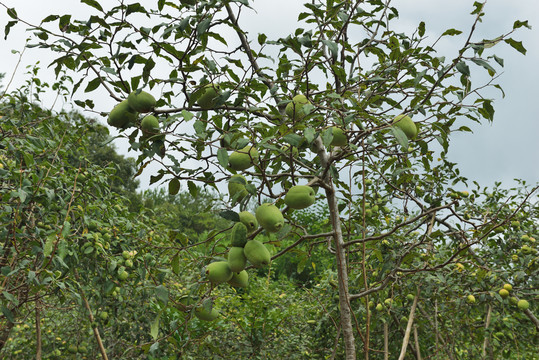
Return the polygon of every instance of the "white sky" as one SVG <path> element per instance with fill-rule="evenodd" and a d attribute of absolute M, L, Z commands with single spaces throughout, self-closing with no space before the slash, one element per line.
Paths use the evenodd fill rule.
<path fill-rule="evenodd" d="M 496 181 L 502 181 L 509 186 L 513 185 L 512 179 L 519 178 L 535 183 L 539 181 L 539 117 L 535 108 L 539 99 L 539 42 L 539 0 L 516 0 L 510 3 L 504 0 L 488 0 L 484 21 L 479 26 L 475 39 L 491 38 L 511 30 L 514 20 L 528 20 L 533 30 L 522 29 L 512 36 L 517 40 L 523 42 L 528 51 L 526 57 L 504 44 L 495 47 L 493 52 L 505 60 L 503 75 L 497 81 L 503 88 L 506 94 L 504 99 L 494 92 L 496 113 L 493 125 L 485 123 L 481 126 L 466 124 L 474 130 L 473 134 L 466 133 L 453 134 L 449 154 L 451 160 L 458 163 L 463 175 L 484 185 L 491 185 Z M 473 8 L 474 0 L 393 0 L 392 5 L 399 10 L 400 16 L 393 26 L 404 29 L 416 28 L 420 21 L 426 22 L 427 33 L 434 38 L 448 28 L 456 28 L 466 32 L 474 19 L 468 15 Z M 296 20 L 304 1 L 278 0 L 252 0 L 256 13 L 243 12 L 240 22 L 255 40 L 258 33 L 264 32 L 271 38 L 286 36 L 299 26 Z M 16 9 L 20 17 L 32 23 L 37 23 L 47 15 L 71 13 L 77 18 L 86 18 L 88 13 L 86 6 L 75 0 L 0 0 L 0 4 Z M 7 73 L 2 85 L 7 84 L 19 59 L 18 54 L 13 54 L 12 49 L 22 51 L 25 39 L 29 37 L 23 24 L 15 25 L 6 42 L 2 30 L 9 19 L 4 8 L 0 7 L 0 54 L 2 61 L 0 72 Z M 25 81 L 25 67 L 41 60 L 41 78 L 52 82 L 54 75 L 52 69 L 44 69 L 54 57 L 47 50 L 27 49 L 23 57 L 10 88 L 14 89 Z M 115 102 L 104 93 L 102 99 L 98 97 L 93 101 L 102 104 L 98 110 L 105 111 L 113 106 Z M 462 43 L 462 38 L 454 37 L 441 44 L 448 51 Z M 152 167 L 140 176 L 142 188 L 147 188 Z M 138 0 L 148 8 L 154 7 L 158 0 Z M 54 98 L 44 96 L 43 106 L 52 106 Z M 127 146 L 119 141 L 118 148 L 121 153 L 126 154 Z M 101 0 L 104 6 L 116 4 L 117 0 Z"/>

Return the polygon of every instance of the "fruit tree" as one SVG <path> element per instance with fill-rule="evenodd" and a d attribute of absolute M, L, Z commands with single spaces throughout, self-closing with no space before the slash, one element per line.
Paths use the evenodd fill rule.
<path fill-rule="evenodd" d="M 391 30 L 399 11 L 386 0 L 307 1 L 298 15 L 298 28 L 287 37 L 248 33 L 241 21 L 257 2 L 248 0 L 164 1 L 110 5 L 93 0 L 82 0 L 92 14 L 82 20 L 53 14 L 33 29 L 38 45 L 58 53 L 53 65 L 57 72 L 85 73 L 72 87 L 75 102 L 84 109 L 100 113 L 139 154 L 137 164 L 141 171 L 152 161 L 162 166 L 151 178 L 152 184 L 165 185 L 174 194 L 183 186 L 195 197 L 205 187 L 230 195 L 222 205 L 222 216 L 231 222 L 228 233 L 210 232 L 204 240 L 213 251 L 197 260 L 201 273 L 193 276 L 192 299 L 174 299 L 165 306 L 185 308 L 201 320 L 211 321 L 220 316 L 213 304 L 215 289 L 224 286 L 242 287 L 260 271 L 271 271 L 271 262 L 292 252 L 304 265 L 314 253 L 331 254 L 336 278 L 338 320 L 334 325 L 335 351 L 344 354 L 346 359 L 367 358 L 381 352 L 403 359 L 407 351 L 452 358 L 468 350 L 468 359 L 497 350 L 490 319 L 505 312 L 509 294 L 517 299 L 517 305 L 511 308 L 521 322 L 527 321 L 529 334 L 539 328 L 532 290 L 537 283 L 537 245 L 524 244 L 520 237 L 537 235 L 535 189 L 523 185 L 509 192 L 498 187 L 492 192 L 465 178 L 447 158 L 451 133 L 470 130 L 456 121 L 493 122 L 493 101 L 483 95 L 494 83 L 503 61 L 492 52 L 494 46 L 508 45 L 524 53 L 523 45 L 511 37 L 515 30 L 529 25 L 521 20 L 494 39 L 478 39 L 476 33 L 485 13 L 487 3 L 475 2 L 471 8 L 472 26 L 467 30 L 449 29 L 435 39 L 427 38 L 423 21 L 409 34 Z M 296 216 L 316 202 L 323 203 L 329 214 L 324 231 L 313 231 Z M 437 47 L 441 38 L 458 36 L 459 48 L 452 54 L 442 56 Z M 105 92 L 118 103 L 110 110 L 88 97 L 97 92 Z M 450 323 L 454 313 L 462 313 L 461 329 L 482 328 L 480 334 L 459 332 Z M 189 241 L 174 245 L 178 254 L 189 253 Z M 505 282 L 514 285 L 503 297 L 497 293 Z M 505 255 L 518 252 L 519 258 L 514 264 Z M 511 227 L 511 221 L 519 219 L 520 227 Z"/>

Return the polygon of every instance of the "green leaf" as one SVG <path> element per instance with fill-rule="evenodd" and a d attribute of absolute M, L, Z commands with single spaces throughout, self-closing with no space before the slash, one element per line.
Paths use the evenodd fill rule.
<path fill-rule="evenodd" d="M 194 182 L 192 181 L 188 181 L 188 189 L 191 196 L 195 198 L 198 196 L 198 188 Z"/>
<path fill-rule="evenodd" d="M 81 0 L 81 3 L 87 4 L 88 5 L 102 12 L 103 12 L 103 8 L 101 6 L 98 1 L 94 0 Z"/>
<path fill-rule="evenodd" d="M 56 238 L 56 234 L 51 234 L 47 236 L 44 246 L 43 251 L 44 257 L 49 257 L 52 252 L 54 242 Z"/>
<path fill-rule="evenodd" d="M 456 68 L 457 70 L 466 76 L 470 76 L 470 71 L 469 66 L 463 61 L 459 61 L 461 62 L 457 63 Z"/>
<path fill-rule="evenodd" d="M 238 213 L 234 212 L 236 211 L 228 210 L 224 210 L 219 213 L 219 216 L 227 220 L 229 220 L 235 222 L 239 222 L 240 220 Z"/>
<path fill-rule="evenodd" d="M 310 144 L 314 141 L 315 137 L 315 131 L 312 127 L 308 127 L 304 130 L 304 134 L 305 138 L 308 142 Z"/>
<path fill-rule="evenodd" d="M 322 43 L 327 46 L 331 53 L 332 57 L 332 59 L 335 61 L 337 59 L 338 53 L 338 47 L 337 43 L 334 42 L 329 40 L 324 39 L 323 41 L 322 39 Z"/>
<path fill-rule="evenodd" d="M 66 221 L 64 221 L 64 222 L 61 234 L 63 238 L 66 238 L 69 234 L 71 229 L 71 225 L 70 222 Z"/>
<path fill-rule="evenodd" d="M 515 21 L 513 25 L 513 29 L 516 29 L 524 26 L 525 27 L 529 29 L 531 29 L 531 27 L 528 23 L 528 20 L 522 21 L 518 20 L 516 21 Z"/>
<path fill-rule="evenodd" d="M 422 21 L 421 21 L 418 27 L 418 33 L 421 38 L 425 33 L 425 23 Z"/>
<path fill-rule="evenodd" d="M 168 188 L 169 195 L 177 195 L 180 189 L 180 183 L 178 179 L 176 178 L 174 178 L 169 181 Z"/>
<path fill-rule="evenodd" d="M 391 128 L 393 134 L 397 140 L 397 141 L 401 146 L 402 148 L 407 149 L 408 149 L 409 145 L 408 144 L 408 139 L 406 135 L 399 127 L 393 126 Z"/>
<path fill-rule="evenodd" d="M 7 13 L 10 17 L 14 19 L 18 19 L 18 16 L 16 11 L 15 8 L 7 8 Z"/>
<path fill-rule="evenodd" d="M 98 88 L 101 83 L 101 81 L 99 77 L 97 77 L 89 82 L 85 90 L 86 93 L 90 92 Z"/>
<path fill-rule="evenodd" d="M 180 258 L 178 254 L 176 254 L 172 259 L 171 263 L 172 271 L 175 273 L 173 274 L 179 275 L 180 271 Z"/>
<path fill-rule="evenodd" d="M 207 32 L 205 31 L 209 28 L 212 19 L 209 17 L 199 23 L 196 30 L 197 37 L 200 37 L 203 33 Z"/>
<path fill-rule="evenodd" d="M 495 74 L 496 70 L 486 61 L 482 59 L 478 59 L 474 58 L 471 60 L 476 64 L 483 67 L 488 70 L 491 75 Z"/>
<path fill-rule="evenodd" d="M 31 153 L 25 152 L 23 155 L 24 161 L 27 167 L 32 167 L 34 163 L 34 159 Z"/>
<path fill-rule="evenodd" d="M 527 50 L 524 47 L 521 41 L 517 41 L 511 38 L 507 38 L 509 39 L 505 39 L 505 42 L 524 55 L 526 55 Z"/>
<path fill-rule="evenodd" d="M 1 309 L 2 312 L 9 322 L 14 323 L 15 321 L 14 316 L 10 309 L 4 306 L 2 306 Z"/>
<path fill-rule="evenodd" d="M 229 157 L 228 152 L 226 149 L 222 148 L 220 148 L 217 153 L 217 157 L 220 165 L 225 168 L 228 166 Z"/>
<path fill-rule="evenodd" d="M 295 147 L 298 147 L 301 143 L 303 139 L 303 137 L 299 135 L 295 134 L 288 134 L 283 137 L 283 139 L 284 141 L 289 144 Z"/>
<path fill-rule="evenodd" d="M 192 120 L 191 119 L 195 116 L 192 113 L 186 110 L 182 110 L 181 114 L 186 121 Z"/>
<path fill-rule="evenodd" d="M 156 297 L 166 306 L 167 302 L 168 304 L 169 297 L 169 293 L 167 288 L 163 285 L 159 285 L 154 289 Z"/>
<path fill-rule="evenodd" d="M 159 313 L 152 323 L 151 325 L 151 329 L 150 333 L 153 339 L 153 340 L 157 340 L 159 328 L 160 318 L 161 314 Z"/>
<path fill-rule="evenodd" d="M 444 36 L 452 36 L 459 35 L 463 32 L 462 31 L 455 29 L 448 29 L 441 35 Z"/>

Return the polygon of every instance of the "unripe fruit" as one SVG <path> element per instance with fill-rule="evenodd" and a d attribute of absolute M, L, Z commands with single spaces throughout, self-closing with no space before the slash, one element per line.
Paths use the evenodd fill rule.
<path fill-rule="evenodd" d="M 512 289 L 512 285 L 507 283 L 503 285 L 503 288 L 508 291 L 511 291 Z"/>
<path fill-rule="evenodd" d="M 300 94 L 293 97 L 292 102 L 288 103 L 285 109 L 286 115 L 293 120 L 300 120 L 304 118 L 307 114 L 303 108 L 305 104 L 311 104 L 308 99 L 304 95 Z"/>
<path fill-rule="evenodd" d="M 253 146 L 248 145 L 242 149 L 233 152 L 229 157 L 229 164 L 230 168 L 234 170 L 239 171 L 245 170 L 249 168 L 254 164 L 258 163 L 259 155 L 257 149 Z"/>
<path fill-rule="evenodd" d="M 208 321 L 212 321 L 216 319 L 219 315 L 219 313 L 216 309 L 212 308 L 210 311 L 202 306 L 194 309 L 194 313 L 197 318 L 201 320 Z"/>
<path fill-rule="evenodd" d="M 408 138 L 408 139 L 412 139 L 416 137 L 418 132 L 417 126 L 416 125 L 409 116 L 401 114 L 394 118 L 393 123 L 393 125 L 399 127 L 405 134 Z"/>
<path fill-rule="evenodd" d="M 280 210 L 274 205 L 270 203 L 264 203 L 257 208 L 255 214 L 257 219 L 259 223 L 266 231 L 271 232 L 277 232 L 283 228 L 284 224 L 284 218 Z"/>
<path fill-rule="evenodd" d="M 499 291 L 499 295 L 503 298 L 505 299 L 506 298 L 509 296 L 509 291 L 508 291 L 505 289 L 500 289 Z"/>
<path fill-rule="evenodd" d="M 217 98 L 220 94 L 220 86 L 217 84 L 207 84 L 204 88 L 201 95 L 197 100 L 197 104 L 202 108 L 206 110 L 213 108 L 217 102 Z"/>
<path fill-rule="evenodd" d="M 473 304 L 477 301 L 476 300 L 474 296 L 472 295 L 468 295 L 467 299 L 468 303 Z"/>
<path fill-rule="evenodd" d="M 529 302 L 526 300 L 522 299 L 517 302 L 518 309 L 525 310 L 529 308 Z"/>
<path fill-rule="evenodd" d="M 347 143 L 347 138 L 345 133 L 343 129 L 339 127 L 333 126 L 335 127 L 330 127 L 331 130 L 333 135 L 333 140 L 332 138 L 331 145 L 334 146 L 345 146 Z"/>
<path fill-rule="evenodd" d="M 211 283 L 215 285 L 229 281 L 232 277 L 232 272 L 229 265 L 228 261 L 217 261 L 219 262 L 214 262 L 210 264 L 206 267 L 206 274 Z"/>
<path fill-rule="evenodd" d="M 242 247 L 234 247 L 236 246 L 229 248 L 228 257 L 228 263 L 231 271 L 235 273 L 241 272 L 245 267 L 247 263 L 247 259 L 245 255 L 244 254 L 244 248 Z"/>
<path fill-rule="evenodd" d="M 147 115 L 142 119 L 141 124 L 141 128 L 145 136 L 150 136 L 158 134 L 160 130 L 159 123 L 159 121 L 155 116 L 151 115 Z"/>
<path fill-rule="evenodd" d="M 383 305 L 381 304 L 377 304 L 376 306 L 376 310 L 378 311 L 382 311 L 383 309 Z"/>
<path fill-rule="evenodd" d="M 128 278 L 129 275 L 128 272 L 124 270 L 125 271 L 120 272 L 118 275 L 119 280 L 124 281 Z"/>
<path fill-rule="evenodd" d="M 248 233 L 250 233 L 254 231 L 258 228 L 258 222 L 256 219 L 255 215 L 247 211 L 243 211 L 239 213 L 240 222 L 244 224 L 246 226 Z"/>
<path fill-rule="evenodd" d="M 290 207 L 294 209 L 303 209 L 308 207 L 314 203 L 316 198 L 315 192 L 310 186 L 304 185 L 298 185 L 292 187 L 287 193 L 284 199 L 285 203 Z"/>
<path fill-rule="evenodd" d="M 101 312 L 100 315 L 101 320 L 107 320 L 108 318 L 108 313 L 106 312 Z"/>
<path fill-rule="evenodd" d="M 231 286 L 236 287 L 243 287 L 243 288 L 247 287 L 248 283 L 248 274 L 246 270 L 242 270 L 242 271 L 238 273 L 234 273 L 232 278 L 228 282 Z"/>
<path fill-rule="evenodd" d="M 254 266 L 258 268 L 268 265 L 271 261 L 271 256 L 265 245 L 257 240 L 249 240 L 245 245 L 244 250 L 244 254 L 247 259 Z"/>
<path fill-rule="evenodd" d="M 143 91 L 138 92 L 136 91 L 132 91 L 127 98 L 129 107 L 138 112 L 145 113 L 151 111 L 155 107 L 156 103 L 156 99 L 152 95 L 148 93 Z"/>
<path fill-rule="evenodd" d="M 124 100 L 115 106 L 110 113 L 107 121 L 109 125 L 118 128 L 123 128 L 127 127 L 130 123 L 134 123 L 138 117 L 138 113 L 128 106 L 128 100 Z"/>

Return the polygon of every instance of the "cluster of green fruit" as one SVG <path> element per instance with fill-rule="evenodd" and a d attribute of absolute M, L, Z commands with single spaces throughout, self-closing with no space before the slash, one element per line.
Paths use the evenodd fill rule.
<path fill-rule="evenodd" d="M 136 125 L 139 113 L 148 113 L 152 111 L 156 104 L 156 99 L 149 93 L 142 91 L 134 91 L 129 94 L 127 99 L 116 105 L 110 113 L 108 119 L 108 124 L 117 128 L 124 129 L 128 127 Z M 147 114 L 142 120 L 140 124 L 143 139 L 155 138 L 156 139 L 164 139 L 160 132 L 159 120 L 153 114 Z"/>
<path fill-rule="evenodd" d="M 248 284 L 248 274 L 245 269 L 249 263 L 256 268 L 260 268 L 269 265 L 271 261 L 271 254 L 263 243 L 255 239 L 249 239 L 249 235 L 257 230 L 259 225 L 266 231 L 272 233 L 280 231 L 284 225 L 284 217 L 278 207 L 270 203 L 264 203 L 257 208 L 254 215 L 246 210 L 239 213 L 239 221 L 232 228 L 230 234 L 230 246 L 226 261 L 218 261 L 210 263 L 206 268 L 206 276 L 212 285 L 216 286 L 223 283 L 227 283 L 232 286 L 245 288 Z M 285 196 L 285 204 L 294 209 L 303 209 L 313 204 L 315 200 L 315 192 L 310 186 L 299 185 L 291 188 Z M 207 321 L 215 320 L 220 313 L 217 309 L 199 306 L 194 309 L 194 313 L 197 318 Z M 243 189 L 233 189 L 233 191 L 243 191 Z M 238 182 L 233 187 L 242 184 Z"/>
<path fill-rule="evenodd" d="M 520 300 L 513 296 L 510 298 L 510 302 L 515 305 L 521 310 L 525 310 L 529 308 L 529 303 L 527 300 L 521 299 Z M 512 290 L 512 286 L 513 285 L 505 283 L 498 293 L 504 299 L 508 298 Z"/>

